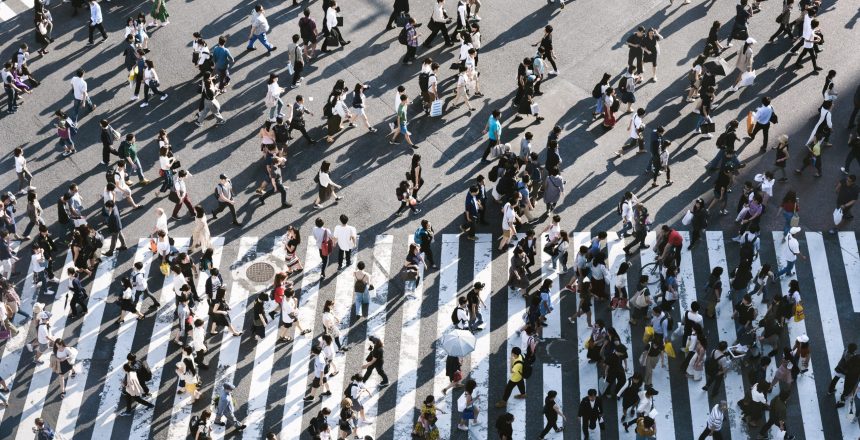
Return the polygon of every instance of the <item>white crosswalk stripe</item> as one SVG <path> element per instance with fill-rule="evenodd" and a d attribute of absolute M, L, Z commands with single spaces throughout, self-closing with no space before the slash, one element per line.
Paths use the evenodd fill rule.
<path fill-rule="evenodd" d="M 446 354 L 438 341 L 451 329 L 450 316 L 458 297 L 478 281 L 486 284 L 482 292 L 484 330 L 476 333 L 476 349 L 464 359 L 463 374 L 479 383 L 478 421 L 470 432 L 477 438 L 491 438 L 492 408 L 488 408 L 488 390 L 500 391 L 508 378 L 510 350 L 523 344 L 517 332 L 522 326 L 525 303 L 520 295 L 494 283 L 494 240 L 490 234 L 478 235 L 476 242 L 464 242 L 458 234 L 441 235 L 438 283 L 438 300 L 431 334 L 422 333 L 421 312 L 425 277 L 396 298 L 388 295 L 401 262 L 392 260 L 394 246 L 405 247 L 413 238 L 376 235 L 367 264 L 375 290 L 368 308 L 367 334 L 383 339 L 400 338 L 399 351 L 386 354 L 386 369 L 397 396 L 380 408 L 384 391 L 376 388 L 380 378 L 374 373 L 366 385 L 372 394 L 363 402 L 370 423 L 359 426 L 359 435 L 392 435 L 396 438 L 409 438 L 423 397 L 416 390 L 430 380 L 439 408 L 449 413 L 436 423 L 444 439 L 461 436 L 455 424 L 460 420 L 456 402 L 463 390 L 440 391 L 450 382 L 445 374 Z M 137 349 L 134 343 L 139 323 L 131 314 L 118 326 L 107 300 L 118 283 L 118 266 L 127 263 L 119 256 L 104 259 L 95 271 L 86 315 L 77 336 L 66 330 L 66 336 L 79 351 L 77 377 L 68 381 L 65 399 L 60 400 L 55 429 L 65 438 L 76 438 L 77 430 L 89 424 L 93 438 L 165 438 L 176 440 L 186 437 L 193 410 L 190 395 L 175 395 L 176 378 L 168 349 L 175 330 L 173 276 L 165 276 L 158 296 L 162 304 L 154 320 L 146 324 L 146 345 Z M 293 438 L 304 429 L 310 348 L 318 342 L 299 334 L 288 351 L 290 369 L 281 373 L 274 369 L 278 320 L 273 320 L 263 341 L 223 334 L 220 350 L 207 353 L 207 359 L 218 360 L 214 383 L 204 385 L 217 395 L 227 381 L 248 387 L 246 438 L 262 439 L 271 427 L 265 426 L 268 402 L 283 401 L 282 438 Z M 807 320 L 789 323 L 790 341 L 807 332 L 807 327 L 827 336 L 820 346 L 827 359 L 814 362 L 832 369 L 856 333 L 840 321 L 840 305 L 854 300 L 858 256 L 855 233 L 842 233 L 833 239 L 814 231 L 802 236 L 810 260 L 797 262 L 806 278 L 800 280 L 801 295 L 816 306 L 818 316 L 807 314 Z M 556 402 L 562 407 L 562 395 L 581 397 L 598 383 L 596 365 L 589 364 L 583 344 L 590 334 L 583 315 L 576 321 L 578 366 L 538 361 L 542 382 L 527 380 L 529 400 L 508 399 L 506 411 L 515 415 L 514 439 L 542 430 L 545 418 L 531 416 L 542 411 L 536 404 L 551 389 L 559 392 Z M 21 332 L 4 343 L 0 374 L 24 401 L 20 419 L 5 416 L 10 411 L 0 406 L 0 421 L 16 420 L 15 439 L 32 439 L 29 427 L 53 402 L 56 377 L 45 364 L 33 367 L 30 355 L 22 356 L 24 343 L 32 338 L 36 329 L 21 325 Z M 721 232 L 706 232 L 707 249 L 682 250 L 679 283 L 679 310 L 683 312 L 697 297 L 702 298 L 704 281 L 693 275 L 722 266 L 724 292 L 717 307 L 718 339 L 732 343 L 736 339 L 726 253 L 736 248 Z M 668 379 L 673 373 L 658 364 L 653 373 L 653 386 L 660 391 L 657 401 L 659 438 L 676 438 L 676 432 L 700 433 L 711 405 L 700 381 Z M 332 283 L 320 285 L 320 258 L 316 242 L 309 236 L 306 247 L 299 315 L 303 328 L 312 328 L 320 316 L 322 288 L 334 299 L 336 315 L 341 317 L 345 340 L 357 344 L 366 337 L 349 323 L 353 305 L 354 264 L 339 272 Z M 832 409 L 833 402 L 815 382 L 811 365 L 795 382 L 800 399 L 790 399 L 788 405 L 798 405 L 802 420 L 789 420 L 790 429 L 803 429 L 806 438 L 823 438 L 827 432 L 841 432 L 844 438 L 858 438 L 860 426 L 847 420 L 848 408 Z M 150 363 L 154 377 L 149 383 L 154 392 L 169 392 L 170 411 L 165 416 L 151 409 L 137 409 L 132 423 L 115 424 L 121 404 L 122 366 L 128 353 L 136 351 Z M 541 275 L 553 281 L 553 313 L 560 322 L 545 329 L 544 339 L 558 338 L 573 329 L 564 317 L 576 310 L 576 297 L 565 300 L 563 313 L 558 290 L 573 274 L 561 274 L 550 268 L 551 256 L 541 251 Z M 111 342 L 106 377 L 99 387 L 98 412 L 84 411 L 85 384 L 92 379 L 88 365 L 95 356 L 99 336 L 106 331 L 116 332 Z M 730 409 L 724 433 L 736 439 L 750 436 L 736 403 L 745 396 L 745 380 L 736 370 L 728 373 L 723 387 Z M 358 367 L 349 356 L 336 356 L 334 366 L 340 373 L 328 381 L 333 394 L 312 410 L 327 406 L 334 412 L 329 421 L 335 431 L 342 390 Z M 234 281 L 242 277 L 247 266 L 270 252 L 259 252 L 256 237 L 242 237 L 229 271 Z M 223 270 L 229 291 L 230 319 L 237 327 L 243 323 L 252 292 L 241 282 L 231 282 Z M 51 304 L 53 331 L 59 337 L 66 326 L 65 295 L 69 288 L 65 268 L 73 265 L 69 254 L 60 274 L 62 280 Z M 616 233 L 609 233 L 607 266 L 610 274 L 606 281 L 613 294 L 618 267 L 626 259 Z M 611 325 L 632 351 L 632 332 L 627 309 L 611 311 Z M 491 310 L 500 300 L 506 313 L 503 334 L 507 342 L 494 348 Z M 145 275 L 158 260 L 148 249 L 148 239 L 140 239 L 131 261 L 143 263 Z M 21 291 L 22 309 L 29 312 L 37 295 L 30 272 Z M 771 265 L 775 273 L 782 265 L 782 232 L 762 240 L 775 249 L 778 261 Z M 578 248 L 588 243 L 592 232 L 571 233 L 571 267 Z M 419 372 L 421 347 L 431 346 L 432 377 Z M 255 356 L 244 377 L 235 377 L 240 352 Z M 395 332 L 385 330 L 393 310 L 402 309 L 403 321 Z M 633 438 L 615 426 L 608 426 L 601 438 Z M 227 245 L 222 238 L 214 238 L 216 268 Z M 496 267 L 506 280 L 513 249 L 501 254 L 506 261 Z M 653 261 L 656 255 L 653 246 L 641 252 L 639 265 Z M 579 389 L 565 393 L 567 374 L 578 376 Z M 490 377 L 490 367 L 496 362 L 505 364 L 504 377 Z M 394 428 L 379 425 L 377 419 L 386 412 L 393 414 Z M 570 429 L 576 416 L 575 401 L 566 401 Z M 841 298 L 833 295 L 835 285 L 847 285 L 851 294 Z M 272 257 L 283 259 L 283 244 L 276 239 Z M 15 381 L 22 367 L 34 370 L 23 382 Z M 223 439 L 231 428 L 214 427 L 214 438 Z M 627 375 L 631 374 L 639 353 L 630 352 Z M 783 277 L 778 288 L 786 295 L 791 277 Z M 286 386 L 274 387 L 275 374 L 285 377 Z M 753 297 L 761 316 L 765 309 L 759 296 Z M 176 238 L 176 248 L 187 246 L 188 239 Z M 206 277 L 203 273 L 196 282 L 202 292 Z M 593 306 L 605 312 L 609 305 L 597 301 Z M 756 258 L 752 273 L 757 273 L 763 262 Z M 837 420 L 838 426 L 823 426 L 823 420 Z M 679 359 L 684 357 L 683 346 L 674 347 Z M 831 370 L 817 373 L 830 378 Z M 653 245 L 653 232 L 645 242 Z M 678 358 L 669 366 L 676 369 Z M 472 258 L 472 267 L 463 267 Z"/>

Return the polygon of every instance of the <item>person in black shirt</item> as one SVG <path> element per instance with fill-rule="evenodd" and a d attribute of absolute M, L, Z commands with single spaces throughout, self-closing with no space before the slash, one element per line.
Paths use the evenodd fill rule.
<path fill-rule="evenodd" d="M 603 417 L 602 403 L 597 396 L 597 390 L 593 389 L 589 389 L 586 397 L 584 397 L 580 403 L 577 416 L 581 418 L 581 425 L 584 439 L 589 439 L 589 431 L 597 428 L 598 423 L 602 433 L 605 428 L 605 423 Z"/>
<path fill-rule="evenodd" d="M 542 440 L 549 433 L 550 429 L 554 429 L 555 432 L 563 432 L 564 427 L 559 428 L 557 425 L 559 414 L 566 423 L 566 418 L 561 409 L 556 402 L 557 392 L 558 391 L 552 390 L 548 392 L 544 402 L 543 413 L 547 420 L 547 423 L 538 438 Z"/>
<path fill-rule="evenodd" d="M 304 115 L 307 114 L 313 117 L 313 113 L 306 109 L 303 104 L 303 97 L 300 95 L 296 95 L 296 100 L 291 109 L 289 117 L 287 118 L 289 122 L 289 127 L 287 132 L 288 136 L 291 134 L 292 130 L 298 130 L 310 144 L 315 144 L 316 140 L 312 139 L 309 135 L 305 127 Z"/>
<path fill-rule="evenodd" d="M 366 382 L 375 369 L 380 376 L 382 380 L 378 387 L 384 387 L 390 384 L 388 378 L 383 369 L 384 361 L 383 341 L 373 336 L 368 337 L 372 344 L 370 351 L 366 359 L 366 363 L 362 365 L 362 369 L 367 369 L 363 377 L 363 381 Z"/>
<path fill-rule="evenodd" d="M 480 326 L 484 323 L 482 315 L 480 312 L 480 307 L 487 308 L 480 295 L 481 290 L 485 287 L 484 283 L 476 282 L 471 290 L 466 294 L 466 298 L 468 305 L 470 320 L 470 327 L 471 331 L 475 332 L 483 330 Z"/>
<path fill-rule="evenodd" d="M 552 65 L 553 70 L 549 73 L 553 75 L 558 75 L 558 69 L 553 49 L 552 36 L 553 28 L 550 24 L 544 27 L 545 32 L 542 38 L 538 44 L 540 47 L 544 49 L 544 60 L 548 62 Z M 641 67 L 641 57 L 640 59 L 640 69 Z"/>
<path fill-rule="evenodd" d="M 839 227 L 849 222 L 853 217 L 851 214 L 851 209 L 860 195 L 860 189 L 856 182 L 856 176 L 852 174 L 839 181 L 835 189 L 837 193 L 837 208 L 842 210 L 843 215 L 841 221 L 833 228 L 829 230 L 829 234 L 834 234 L 838 231 Z"/>
<path fill-rule="evenodd" d="M 736 133 L 739 124 L 736 120 L 732 120 L 726 127 L 725 132 L 718 137 L 716 143 L 719 150 L 715 157 L 706 167 L 708 170 L 723 169 L 730 166 L 735 169 L 743 167 L 737 159 L 735 149 L 735 144 L 739 139 Z"/>
<path fill-rule="evenodd" d="M 276 191 L 280 193 L 281 199 L 281 208 L 289 208 L 293 206 L 287 202 L 287 195 L 286 188 L 283 184 L 283 173 L 282 169 L 287 159 L 280 157 L 274 157 L 272 166 L 271 167 L 271 176 L 270 181 L 275 191 L 268 192 L 260 196 L 260 203 L 265 205 L 265 199 Z"/>
<path fill-rule="evenodd" d="M 714 198 L 708 206 L 707 211 L 709 211 L 717 202 L 721 202 L 721 205 L 719 213 L 723 215 L 729 213 L 726 209 L 727 203 L 727 193 L 731 183 L 733 170 L 730 168 L 726 168 L 721 171 L 719 176 L 717 177 L 714 188 Z"/>
<path fill-rule="evenodd" d="M 629 49 L 627 66 L 632 66 L 634 60 L 636 61 L 637 73 L 641 74 L 643 71 L 643 48 L 645 32 L 646 30 L 644 26 L 639 26 L 636 31 L 625 41 Z"/>
<path fill-rule="evenodd" d="M 265 329 L 268 323 L 265 311 L 265 303 L 269 298 L 265 292 L 261 292 L 257 297 L 253 305 L 253 324 L 252 326 L 253 332 L 258 341 L 259 341 L 265 338 Z"/>
<path fill-rule="evenodd" d="M 513 436 L 513 431 L 512 424 L 514 421 L 514 415 L 510 413 L 504 413 L 498 417 L 495 423 L 495 428 L 499 435 L 499 440 L 512 440 Z"/>

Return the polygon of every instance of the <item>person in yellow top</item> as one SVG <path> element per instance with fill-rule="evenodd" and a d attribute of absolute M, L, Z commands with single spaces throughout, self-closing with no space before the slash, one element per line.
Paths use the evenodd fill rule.
<path fill-rule="evenodd" d="M 514 397 L 520 399 L 526 399 L 526 394 L 525 379 L 529 374 L 524 374 L 525 368 L 524 360 L 521 349 L 518 346 L 511 349 L 510 368 L 510 378 L 505 387 L 503 399 L 496 403 L 496 408 L 505 408 L 515 385 L 521 393 Z"/>
<path fill-rule="evenodd" d="M 657 432 L 655 420 L 650 417 L 646 416 L 642 416 L 637 419 L 636 436 L 636 440 L 655 440 Z"/>

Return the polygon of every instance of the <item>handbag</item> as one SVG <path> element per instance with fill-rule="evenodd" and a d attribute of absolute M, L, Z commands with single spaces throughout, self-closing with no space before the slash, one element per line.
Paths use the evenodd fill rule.
<path fill-rule="evenodd" d="M 648 325 L 650 326 L 646 326 L 643 335 L 643 342 L 644 344 L 648 344 L 653 337 L 654 337 L 655 333 L 653 326 Z"/>
<path fill-rule="evenodd" d="M 716 124 L 713 122 L 704 122 L 704 123 L 700 125 L 700 130 L 702 134 L 714 133 L 716 129 Z"/>
<path fill-rule="evenodd" d="M 328 232 L 326 231 L 323 238 L 320 248 L 320 253 L 321 251 L 322 256 L 326 257 L 331 254 L 333 244 L 331 239 L 328 235 Z"/>
<path fill-rule="evenodd" d="M 338 47 L 340 43 L 338 39 L 333 33 L 329 32 L 325 39 L 324 45 L 328 47 Z"/>
<path fill-rule="evenodd" d="M 802 305 L 798 304 L 795 305 L 794 316 L 794 321 L 797 322 L 804 320 L 805 316 L 804 309 Z"/>
<path fill-rule="evenodd" d="M 344 20 L 342 16 L 337 16 L 336 19 L 337 23 L 337 27 L 342 27 L 344 24 Z"/>
<path fill-rule="evenodd" d="M 841 207 L 834 209 L 833 215 L 833 219 L 834 225 L 838 225 L 842 222 L 843 218 L 843 211 Z"/>
<path fill-rule="evenodd" d="M 163 261 L 159 266 L 159 268 L 161 272 L 164 276 L 168 275 L 170 271 L 170 265 L 165 261 Z"/>
<path fill-rule="evenodd" d="M 689 210 L 688 210 L 682 219 L 682 224 L 686 226 L 690 225 L 693 219 L 693 213 Z"/>
<path fill-rule="evenodd" d="M 676 356 L 676 353 L 674 349 L 673 345 L 670 341 L 666 341 L 664 345 L 664 351 L 665 351 L 669 358 L 673 358 L 673 360 Z"/>
<path fill-rule="evenodd" d="M 171 190 L 168 195 L 169 202 L 170 201 L 174 203 L 179 203 L 180 201 L 180 199 L 176 191 L 173 191 Z"/>
<path fill-rule="evenodd" d="M 797 210 L 796 201 L 795 204 L 795 208 L 794 213 L 790 220 L 790 226 L 793 227 L 798 227 L 799 225 L 800 218 L 798 212 L 797 214 Z"/>
<path fill-rule="evenodd" d="M 590 350 L 593 346 L 593 342 L 591 336 L 589 336 L 585 342 L 585 344 L 584 345 L 587 350 Z"/>
<path fill-rule="evenodd" d="M 754 113 L 751 111 L 749 111 L 746 118 L 746 126 L 747 134 L 751 136 L 755 125 Z"/>
<path fill-rule="evenodd" d="M 150 80 L 149 84 L 150 88 L 156 88 L 160 86 L 160 85 L 159 81 L 155 80 Z"/>
<path fill-rule="evenodd" d="M 539 105 L 537 104 L 531 104 L 530 109 L 530 113 L 533 115 L 538 115 L 539 113 Z"/>
<path fill-rule="evenodd" d="M 443 108 L 443 101 L 438 99 L 433 101 L 431 105 L 430 112 L 430 116 L 432 117 L 436 117 L 441 116 Z"/>
<path fill-rule="evenodd" d="M 647 350 L 643 350 L 639 357 L 639 362 L 640 366 L 645 367 L 646 364 Z"/>
<path fill-rule="evenodd" d="M 547 243 L 543 248 L 543 252 L 547 253 L 548 255 L 555 256 L 558 254 L 558 247 L 556 244 L 552 243 Z"/>

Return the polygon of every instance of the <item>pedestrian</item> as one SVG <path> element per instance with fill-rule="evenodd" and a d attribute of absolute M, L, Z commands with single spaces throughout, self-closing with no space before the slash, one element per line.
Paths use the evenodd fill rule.
<path fill-rule="evenodd" d="M 109 257 L 113 255 L 117 239 L 119 239 L 120 245 L 118 250 L 123 251 L 127 249 L 125 238 L 122 230 L 123 226 L 118 209 L 113 200 L 108 200 L 104 206 L 108 214 L 106 221 L 108 229 L 111 235 L 111 244 L 109 250 L 103 254 Z"/>
<path fill-rule="evenodd" d="M 786 266 L 778 271 L 775 275 L 781 279 L 783 275 L 794 276 L 793 269 L 798 256 L 803 259 L 807 259 L 807 257 L 801 253 L 797 239 L 794 236 L 801 231 L 801 227 L 791 227 L 788 234 L 785 235 L 784 240 L 784 246 L 782 247 L 781 254 L 782 259 L 786 262 Z"/>
<path fill-rule="evenodd" d="M 251 27 L 249 33 L 249 39 L 246 48 L 247 51 L 257 50 L 254 46 L 255 42 L 259 41 L 267 51 L 266 55 L 268 56 L 278 48 L 269 44 L 267 37 L 270 27 L 262 5 L 258 4 L 254 8 L 251 18 Z"/>
<path fill-rule="evenodd" d="M 728 343 L 725 341 L 720 341 L 715 349 L 710 352 L 704 364 L 706 376 L 706 382 L 701 390 L 709 392 L 709 396 L 713 396 L 720 388 L 730 365 L 728 349 Z M 715 430 L 719 431 L 719 427 Z"/>
<path fill-rule="evenodd" d="M 166 0 L 153 0 L 153 4 L 151 12 L 151 16 L 153 20 L 147 24 L 147 27 L 153 27 L 157 26 L 159 27 L 168 25 L 169 23 L 168 19 L 169 15 L 165 4 Z"/>
<path fill-rule="evenodd" d="M 409 103 L 408 101 L 408 97 L 405 93 L 400 95 L 400 102 L 397 107 L 396 120 L 396 127 L 399 127 L 399 131 L 393 131 L 389 134 L 391 137 L 389 143 L 396 146 L 398 143 L 397 139 L 399 134 L 403 134 L 406 141 L 413 149 L 418 149 L 418 144 L 413 142 L 411 138 L 411 134 L 408 130 L 407 108 Z"/>
<path fill-rule="evenodd" d="M 212 247 L 211 238 L 208 222 L 204 208 L 199 204 L 194 207 L 194 223 L 192 231 L 192 244 L 191 249 L 198 248 L 203 252 Z"/>
<path fill-rule="evenodd" d="M 519 390 L 519 394 L 513 396 L 518 399 L 526 399 L 526 389 L 524 372 L 525 368 L 524 359 L 520 347 L 512 347 L 510 355 L 510 377 L 504 389 L 503 398 L 495 404 L 495 408 L 506 408 L 508 400 L 515 386 Z M 531 369 L 531 365 L 527 368 Z"/>
<path fill-rule="evenodd" d="M 51 35 L 53 27 L 52 17 L 50 12 L 43 3 L 36 3 L 34 6 L 34 20 L 36 39 L 41 47 L 38 52 L 40 54 L 45 56 L 48 52 L 47 48 L 53 41 Z"/>
<path fill-rule="evenodd" d="M 403 32 L 405 32 L 405 37 L 406 53 L 403 59 L 403 65 L 410 65 L 414 62 L 419 43 L 419 39 L 421 35 L 417 30 L 418 25 L 413 17 L 407 17 Z"/>
<path fill-rule="evenodd" d="M 819 21 L 816 19 L 809 20 L 810 15 L 808 13 L 804 15 L 803 31 L 802 34 L 802 45 L 803 49 L 797 59 L 791 68 L 798 69 L 803 68 L 803 58 L 808 54 L 809 54 L 813 67 L 813 74 L 819 74 L 816 72 L 823 70 L 823 68 L 817 65 L 817 54 L 815 46 L 822 43 L 822 37 L 816 32 L 818 31 Z M 809 22 L 809 26 L 807 26 L 807 21 Z"/>
<path fill-rule="evenodd" d="M 74 98 L 73 117 L 74 122 L 77 123 L 81 106 L 91 112 L 95 110 L 97 106 L 93 104 L 88 93 L 88 89 L 87 82 L 82 78 L 85 72 L 80 68 L 75 71 L 74 76 L 70 82 L 72 86 Z"/>
<path fill-rule="evenodd" d="M 860 187 L 856 182 L 856 175 L 852 174 L 840 180 L 835 187 L 837 210 L 841 218 L 836 223 L 836 215 L 834 218 L 835 226 L 828 231 L 831 234 L 836 234 L 840 227 L 850 222 L 854 218 L 851 213 L 851 209 L 860 196 Z"/>
<path fill-rule="evenodd" d="M 386 30 L 391 30 L 395 28 L 394 24 L 396 21 L 398 25 L 401 25 L 400 22 L 404 17 L 408 20 L 410 7 L 409 6 L 409 0 L 394 0 L 393 10 L 386 26 Z"/>
<path fill-rule="evenodd" d="M 238 431 L 243 431 L 246 427 L 246 425 L 237 420 L 235 416 L 236 404 L 233 395 L 235 387 L 231 382 L 224 383 L 220 392 L 214 423 L 219 426 L 226 426 L 228 423 L 235 427 Z M 226 423 L 221 421 L 222 417 L 226 417 Z"/>
<path fill-rule="evenodd" d="M 499 435 L 499 440 L 513 440 L 513 429 L 512 425 L 515 419 L 514 415 L 507 412 L 500 415 L 496 420 L 495 424 L 495 428 Z"/>
<path fill-rule="evenodd" d="M 840 169 L 845 175 L 849 174 L 850 165 L 852 161 L 857 161 L 860 165 L 860 138 L 854 136 L 848 143 L 849 150 L 846 156 L 845 161 L 843 165 Z"/>
<path fill-rule="evenodd" d="M 767 149 L 769 128 L 771 123 L 777 123 L 778 119 L 772 106 L 771 105 L 771 97 L 766 96 L 761 99 L 761 106 L 754 112 L 755 125 L 751 134 L 750 135 L 750 141 L 754 140 L 756 135 L 759 131 L 763 131 L 763 142 L 759 152 L 764 153 Z"/>
<path fill-rule="evenodd" d="M 774 33 L 768 40 L 768 44 L 773 43 L 776 38 L 784 35 L 785 36 L 793 40 L 791 13 L 791 9 L 794 4 L 794 0 L 783 0 L 782 5 L 782 12 L 777 17 L 776 21 L 779 25 L 778 29 Z"/>
<path fill-rule="evenodd" d="M 735 7 L 736 9 L 736 14 L 732 29 L 730 34 L 726 41 L 726 47 L 732 47 L 733 45 L 732 40 L 745 40 L 749 38 L 748 25 L 748 21 L 753 15 L 753 8 L 748 5 L 749 0 L 739 0 Z"/>
<path fill-rule="evenodd" d="M 309 60 L 313 58 L 316 47 L 318 36 L 317 26 L 314 20 L 310 16 L 310 12 L 309 8 L 305 8 L 302 13 L 303 16 L 300 18 L 298 23 L 301 39 L 302 37 L 304 56 Z"/>
<path fill-rule="evenodd" d="M 227 122 L 220 113 L 220 103 L 216 98 L 219 92 L 215 87 L 209 72 L 204 72 L 203 75 L 201 91 L 201 97 L 203 105 L 202 111 L 199 109 L 195 123 L 198 127 L 202 127 L 203 123 L 206 119 L 209 113 L 212 113 L 216 119 L 216 125 L 221 125 Z"/>
<path fill-rule="evenodd" d="M 325 270 L 328 264 L 328 258 L 332 250 L 332 234 L 330 230 L 324 226 L 324 220 L 318 217 L 315 221 L 315 226 L 312 231 L 313 236 L 317 245 L 317 246 L 321 260 L 321 279 L 325 279 Z"/>
<path fill-rule="evenodd" d="M 352 42 L 343 38 L 340 28 L 343 22 L 343 17 L 339 16 L 340 9 L 335 0 L 331 0 L 327 8 L 324 8 L 325 15 L 323 25 L 323 33 L 325 37 L 321 50 L 322 53 L 330 52 L 327 49 L 328 46 L 339 46 L 344 47 Z"/>
<path fill-rule="evenodd" d="M 335 193 L 335 189 L 339 190 L 343 187 L 332 181 L 329 174 L 331 169 L 331 164 L 327 161 L 323 161 L 315 179 L 317 181 L 318 189 L 318 195 L 314 202 L 313 207 L 317 209 L 322 208 L 321 204 L 327 202 L 333 195 L 336 202 L 343 198 Z"/>
<path fill-rule="evenodd" d="M 230 71 L 230 67 L 234 64 L 234 60 L 228 48 L 226 48 L 226 36 L 221 35 L 218 39 L 218 44 L 211 50 L 211 54 L 215 75 L 219 78 L 218 87 L 219 93 L 224 93 L 231 80 Z"/>
<path fill-rule="evenodd" d="M 37 417 L 34 421 L 35 426 L 31 429 L 36 436 L 35 438 L 38 440 L 54 440 L 57 436 L 55 432 L 41 417 Z M 8 392 L 8 387 L 6 387 L 4 381 L 4 386 Z M 8 404 L 3 405 L 8 407 Z"/>
<path fill-rule="evenodd" d="M 544 439 L 552 428 L 555 432 L 560 432 L 564 431 L 564 427 L 558 427 L 558 418 L 561 417 L 565 425 L 567 420 L 560 406 L 557 404 L 556 399 L 558 393 L 554 390 L 550 390 L 547 394 L 544 401 L 543 414 L 547 420 L 545 427 L 539 435 L 539 439 Z"/>
<path fill-rule="evenodd" d="M 187 358 L 176 364 L 175 369 L 176 374 L 180 381 L 184 383 L 184 390 L 192 396 L 192 404 L 200 398 L 201 394 L 198 389 L 200 378 L 192 360 Z"/>
<path fill-rule="evenodd" d="M 142 397 L 145 393 L 136 371 L 134 371 L 130 365 L 127 363 L 122 366 L 125 373 L 123 381 L 123 394 L 125 395 L 126 399 L 125 411 L 119 414 L 121 416 L 129 416 L 133 415 L 132 408 L 133 403 L 136 402 L 141 404 L 149 408 L 154 408 L 154 404 L 143 399 Z"/>
<path fill-rule="evenodd" d="M 295 103 L 291 106 L 289 114 L 287 118 L 289 122 L 288 136 L 294 129 L 299 131 L 310 144 L 315 144 L 317 141 L 310 137 L 306 129 L 305 124 L 304 115 L 307 114 L 311 116 L 315 115 L 304 106 L 304 100 L 302 95 L 297 95 L 295 99 Z"/>
<path fill-rule="evenodd" d="M 722 436 L 721 432 L 724 418 L 725 418 L 728 407 L 726 400 L 722 400 L 717 404 L 713 406 L 708 416 L 706 426 L 698 438 L 699 440 L 703 440 L 710 436 L 715 440 L 721 440 Z"/>
<path fill-rule="evenodd" d="M 596 389 L 589 389 L 586 396 L 581 401 L 578 410 L 578 416 L 581 420 L 581 425 L 584 439 L 590 439 L 590 431 L 596 430 L 599 424 L 601 437 L 606 427 L 603 415 L 602 401 L 598 398 Z"/>
<path fill-rule="evenodd" d="M 758 42 L 754 38 L 748 37 L 742 47 L 737 53 L 736 65 L 735 66 L 738 71 L 738 74 L 733 86 L 728 89 L 728 91 L 733 92 L 738 90 L 742 86 L 741 83 L 745 75 L 751 72 L 754 74 L 753 64 L 754 52 L 752 46 Z"/>
<path fill-rule="evenodd" d="M 90 46 L 94 45 L 93 35 L 95 30 L 98 29 L 102 36 L 102 41 L 106 41 L 108 37 L 102 24 L 103 18 L 101 8 L 96 0 L 89 0 L 90 18 L 88 25 L 89 29 L 88 40 L 88 45 Z M 75 15 L 77 12 L 77 8 L 75 8 Z"/>
<path fill-rule="evenodd" d="M 381 388 L 385 387 L 389 385 L 388 377 L 385 373 L 383 369 L 384 360 L 383 341 L 374 336 L 369 336 L 368 338 L 371 344 L 366 363 L 361 366 L 361 369 L 366 369 L 362 379 L 365 383 L 374 370 L 377 372 L 382 380 L 378 386 Z"/>
<path fill-rule="evenodd" d="M 191 175 L 184 169 L 179 171 L 173 185 L 171 196 L 171 200 L 175 203 L 171 218 L 171 219 L 180 221 L 179 212 L 183 204 L 186 206 L 189 212 L 189 216 L 194 217 L 194 206 L 191 201 L 188 191 L 186 180 Z"/>
<path fill-rule="evenodd" d="M 425 48 L 430 48 L 436 36 L 441 33 L 445 42 L 445 46 L 453 46 L 454 44 L 451 40 L 448 33 L 447 26 L 451 21 L 444 6 L 446 0 L 436 0 L 428 27 L 431 31 L 431 33 L 423 44 Z"/>
<path fill-rule="evenodd" d="M 69 294 L 71 297 L 69 304 L 70 310 L 69 317 L 73 318 L 78 316 L 78 307 L 81 308 L 84 315 L 88 312 L 87 305 L 89 298 L 85 289 L 81 281 L 79 272 L 75 268 L 69 267 L 67 270 L 69 289 Z"/>
<path fill-rule="evenodd" d="M 238 220 L 235 206 L 236 202 L 234 198 L 232 183 L 230 179 L 224 174 L 219 174 L 219 182 L 216 186 L 216 190 L 218 205 L 218 207 L 213 210 L 211 214 L 213 220 L 217 219 L 217 216 L 225 209 L 229 210 L 233 218 L 233 225 L 237 226 L 241 226 L 241 224 Z"/>

